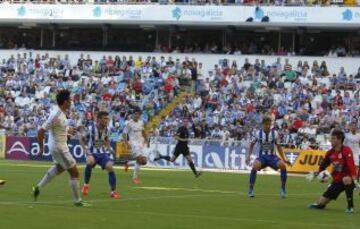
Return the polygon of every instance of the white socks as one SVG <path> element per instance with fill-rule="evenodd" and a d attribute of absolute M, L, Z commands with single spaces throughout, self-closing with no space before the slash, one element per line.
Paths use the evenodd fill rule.
<path fill-rule="evenodd" d="M 82 199 L 81 200 L 80 190 L 79 179 L 77 178 L 71 178 L 69 184 L 70 182 L 70 187 L 74 198 L 74 202 L 76 203 L 81 201 Z"/>
<path fill-rule="evenodd" d="M 42 188 L 49 183 L 52 179 L 58 175 L 58 171 L 56 167 L 57 166 L 52 166 L 54 167 L 51 167 L 43 177 L 40 182 L 39 182 L 37 186 L 40 188 Z"/>
<path fill-rule="evenodd" d="M 140 170 L 140 164 L 136 163 L 135 164 L 134 169 L 133 178 L 137 178 Z"/>

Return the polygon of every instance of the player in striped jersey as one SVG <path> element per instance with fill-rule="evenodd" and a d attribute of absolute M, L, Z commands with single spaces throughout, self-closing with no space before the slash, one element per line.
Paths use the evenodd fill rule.
<path fill-rule="evenodd" d="M 92 124 L 81 139 L 80 142 L 82 146 L 85 150 L 87 162 L 85 170 L 84 180 L 84 184 L 82 190 L 82 195 L 88 195 L 89 191 L 89 186 L 91 175 L 92 170 L 97 164 L 100 165 L 103 170 L 107 169 L 108 175 L 108 179 L 111 191 L 111 198 L 120 198 L 120 195 L 116 191 L 116 177 L 113 168 L 113 160 L 111 159 L 113 150 L 110 144 L 108 136 L 109 131 L 108 130 L 109 116 L 108 112 L 104 111 L 100 111 L 97 115 L 96 122 Z"/>
<path fill-rule="evenodd" d="M 286 160 L 281 147 L 277 142 L 278 137 L 277 132 L 273 129 L 271 129 L 271 122 L 272 122 L 270 117 L 264 117 L 263 122 L 263 129 L 257 131 L 255 138 L 250 144 L 249 153 L 247 158 L 246 163 L 249 164 L 251 154 L 256 143 L 259 147 L 259 154 L 258 158 L 254 162 L 253 167 L 251 171 L 250 178 L 249 192 L 248 193 L 249 197 L 254 197 L 254 186 L 255 184 L 257 171 L 269 166 L 275 170 L 281 169 L 281 192 L 280 194 L 282 198 L 286 198 L 286 188 L 287 172 L 286 168 L 285 163 L 289 164 L 290 163 Z M 280 155 L 281 159 L 276 155 L 276 147 Z"/>

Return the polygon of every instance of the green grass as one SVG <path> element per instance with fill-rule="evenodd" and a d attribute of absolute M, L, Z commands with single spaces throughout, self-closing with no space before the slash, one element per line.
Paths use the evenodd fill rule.
<path fill-rule="evenodd" d="M 116 170 L 118 182 L 118 189 L 122 196 L 121 200 L 114 200 L 109 197 L 109 193 L 106 174 L 98 168 L 94 170 L 91 182 L 90 195 L 85 199 L 94 206 L 86 208 L 73 207 L 68 181 L 68 174 L 63 174 L 56 178 L 42 191 L 38 202 L 33 201 L 31 195 L 31 188 L 42 176 L 50 164 L 44 163 L 4 161 L 0 161 L 0 179 L 6 179 L 7 183 L 0 189 L 0 229 L 55 228 L 155 228 L 252 228 L 301 229 L 320 228 L 353 229 L 360 228 L 359 212 L 350 215 L 343 212 L 346 206 L 344 195 L 336 202 L 330 204 L 327 209 L 322 211 L 307 209 L 308 205 L 318 199 L 319 195 L 326 189 L 326 185 L 315 182 L 310 184 L 302 177 L 288 177 L 288 199 L 280 199 L 279 192 L 279 176 L 258 176 L 256 188 L 256 197 L 252 199 L 247 198 L 248 175 L 205 172 L 201 178 L 195 180 L 190 171 L 141 171 L 141 184 L 137 186 L 132 184 L 130 176 L 131 171 L 126 175 L 122 169 Z M 355 205 L 360 206 L 359 196 L 355 194 Z"/>

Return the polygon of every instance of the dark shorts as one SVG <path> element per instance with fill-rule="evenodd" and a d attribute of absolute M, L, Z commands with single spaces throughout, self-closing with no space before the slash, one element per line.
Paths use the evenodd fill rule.
<path fill-rule="evenodd" d="M 187 145 L 183 145 L 177 144 L 175 148 L 174 155 L 176 157 L 178 157 L 181 153 L 185 158 L 185 156 L 190 155 L 190 151 L 188 146 Z"/>
<path fill-rule="evenodd" d="M 333 200 L 336 200 L 340 194 L 344 191 L 345 191 L 345 185 L 341 182 L 337 183 L 332 183 L 329 185 L 327 190 L 323 193 L 323 197 Z M 351 184 L 354 186 L 354 183 Z"/>
<path fill-rule="evenodd" d="M 278 163 L 280 160 L 280 158 L 276 155 L 262 155 L 255 160 L 257 160 L 261 162 L 262 168 L 270 167 L 277 171 L 278 167 Z"/>
<path fill-rule="evenodd" d="M 92 156 L 93 156 L 95 160 L 95 163 L 94 168 L 96 165 L 100 165 L 103 170 L 104 170 L 106 166 L 109 161 L 112 161 L 109 156 L 108 154 L 104 153 L 100 154 L 92 154 Z"/>

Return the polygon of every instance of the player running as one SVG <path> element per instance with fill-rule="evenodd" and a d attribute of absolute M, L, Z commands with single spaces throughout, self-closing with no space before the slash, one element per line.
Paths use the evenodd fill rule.
<path fill-rule="evenodd" d="M 357 177 L 357 173 L 354 162 L 353 158 L 353 154 L 351 148 L 343 145 L 345 135 L 343 131 L 334 129 L 331 134 L 331 139 L 330 139 L 332 147 L 327 153 L 319 168 L 318 172 L 309 175 L 311 176 L 310 181 L 322 171 L 326 169 L 328 166 L 333 165 L 332 179 L 332 183 L 320 198 L 318 202 L 310 205 L 309 208 L 320 209 L 324 209 L 329 202 L 337 199 L 340 194 L 345 191 L 347 202 L 347 206 L 346 213 L 353 213 L 354 204 L 353 201 L 353 191 L 355 187 L 360 188 L 360 184 L 356 181 Z"/>
<path fill-rule="evenodd" d="M 79 182 L 79 172 L 75 160 L 71 154 L 70 154 L 67 142 L 69 136 L 75 135 L 76 130 L 67 126 L 67 121 L 66 112 L 70 109 L 71 101 L 70 92 L 67 90 L 60 90 L 56 96 L 57 106 L 52 111 L 48 119 L 38 131 L 38 141 L 40 150 L 39 155 L 40 157 L 44 151 L 44 139 L 45 131 L 49 131 L 49 138 L 48 142 L 49 150 L 54 162 L 54 166 L 49 169 L 38 184 L 33 189 L 33 196 L 36 201 L 41 191 L 52 179 L 66 170 L 70 176 L 70 185 L 74 200 L 75 206 L 85 206 L 89 205 L 82 201 L 80 193 Z"/>
<path fill-rule="evenodd" d="M 256 132 L 255 139 L 251 143 L 249 148 L 249 152 L 248 156 L 246 160 L 246 164 L 249 165 L 252 152 L 256 143 L 259 147 L 259 154 L 258 158 L 254 162 L 253 167 L 250 174 L 250 178 L 248 196 L 251 197 L 255 197 L 254 186 L 256 181 L 257 171 L 258 171 L 269 166 L 275 170 L 278 170 L 280 167 L 281 187 L 280 196 L 285 199 L 286 195 L 286 190 L 287 172 L 285 163 L 290 164 L 285 158 L 281 146 L 277 143 L 278 133 L 273 129 L 271 129 L 271 124 L 272 122 L 270 117 L 264 117 L 263 122 L 263 128 Z M 276 154 L 276 148 L 279 153 L 281 160 Z"/>
<path fill-rule="evenodd" d="M 156 158 L 153 160 L 156 161 L 162 159 L 172 162 L 174 162 L 178 157 L 181 154 L 185 157 L 188 162 L 188 164 L 197 179 L 201 174 L 201 172 L 197 172 L 191 156 L 188 144 L 189 142 L 189 134 L 188 127 L 189 121 L 186 117 L 183 120 L 182 126 L 178 128 L 176 135 L 173 137 L 179 142 L 177 142 L 174 153 L 172 157 L 168 156 L 160 155 Z"/>
<path fill-rule="evenodd" d="M 351 127 L 350 133 L 347 133 L 345 139 L 345 144 L 349 146 L 351 149 L 353 153 L 353 157 L 355 165 L 357 169 L 358 173 L 357 181 L 359 181 L 359 171 L 360 173 L 359 166 L 360 148 L 360 133 L 357 132 L 357 122 L 352 122 Z"/>
<path fill-rule="evenodd" d="M 139 174 L 141 165 L 147 165 L 146 148 L 146 144 L 147 140 L 146 135 L 144 128 L 144 124 L 142 120 L 140 120 L 141 110 L 138 108 L 136 108 L 133 113 L 131 120 L 130 120 L 125 123 L 125 127 L 123 133 L 123 138 L 126 144 L 129 144 L 131 148 L 133 156 L 135 159 L 133 178 L 133 183 L 138 184 L 139 182 Z M 126 162 L 125 171 L 130 163 L 131 162 Z"/>
<path fill-rule="evenodd" d="M 80 142 L 82 146 L 85 150 L 87 163 L 85 168 L 84 183 L 82 190 L 82 193 L 85 197 L 89 192 L 89 186 L 92 170 L 97 164 L 101 166 L 102 169 L 108 171 L 108 179 L 110 187 L 111 192 L 110 196 L 116 199 L 121 197 L 116 190 L 116 177 L 113 168 L 113 162 L 109 156 L 113 151 L 109 141 L 109 129 L 108 131 L 109 116 L 108 112 L 104 111 L 100 111 L 97 115 L 96 122 L 92 124 L 86 132 L 85 135 L 81 137 Z"/>

